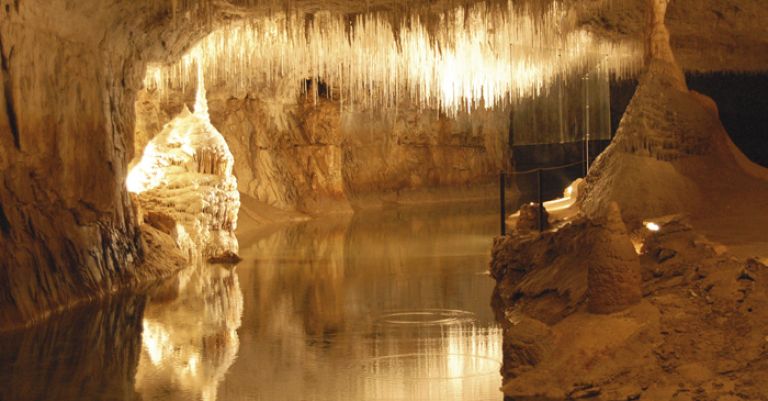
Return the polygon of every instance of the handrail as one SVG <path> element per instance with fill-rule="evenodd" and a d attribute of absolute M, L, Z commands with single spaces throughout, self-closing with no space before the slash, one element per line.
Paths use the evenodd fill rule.
<path fill-rule="evenodd" d="M 499 175 L 500 195 L 500 210 L 501 214 L 500 218 L 501 232 L 502 237 L 506 235 L 506 177 L 524 175 L 533 173 L 537 174 L 538 187 L 537 194 L 537 202 L 539 206 L 538 211 L 538 228 L 540 232 L 544 229 L 543 203 L 542 186 L 542 172 L 557 170 L 584 164 L 584 160 L 583 159 L 579 161 L 567 164 L 542 168 L 538 168 L 522 171 L 517 171 L 509 173 L 502 170 Z"/>

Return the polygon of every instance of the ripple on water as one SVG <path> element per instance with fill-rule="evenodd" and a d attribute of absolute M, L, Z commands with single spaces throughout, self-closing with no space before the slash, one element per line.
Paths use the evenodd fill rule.
<path fill-rule="evenodd" d="M 442 380 L 465 379 L 486 376 L 491 376 L 495 378 L 498 374 L 501 362 L 497 359 L 486 356 L 470 354 L 430 353 L 411 353 L 376 357 L 360 361 L 359 375 L 365 379 L 396 381 L 406 380 L 410 381 L 419 380 Z"/>
<path fill-rule="evenodd" d="M 422 310 L 402 311 L 393 311 L 381 315 L 375 319 L 376 324 L 396 326 L 398 325 L 409 326 L 443 326 L 464 324 L 476 322 L 476 318 L 474 313 L 468 311 L 448 309 L 420 309 Z"/>

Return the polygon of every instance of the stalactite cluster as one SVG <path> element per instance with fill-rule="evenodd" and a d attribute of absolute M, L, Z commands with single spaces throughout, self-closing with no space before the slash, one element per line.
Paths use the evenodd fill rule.
<path fill-rule="evenodd" d="M 145 84 L 148 88 L 163 90 L 181 88 L 194 83 L 196 59 L 202 61 L 210 85 L 225 85 L 236 93 L 246 92 L 258 82 L 295 81 L 296 91 L 307 91 L 306 79 L 317 79 L 327 84 L 329 95 L 339 99 L 344 108 L 395 108 L 404 98 L 421 109 L 436 108 L 452 116 L 462 111 L 501 106 L 542 93 L 559 78 L 564 78 L 576 71 L 602 71 L 622 76 L 633 73 L 640 59 L 640 50 L 633 44 L 600 41 L 584 30 L 567 30 L 567 11 L 555 2 L 542 15 L 517 7 L 510 1 L 502 7 L 481 3 L 468 7 L 457 7 L 428 20 L 417 14 L 396 22 L 388 13 L 366 13 L 353 16 L 324 12 L 309 14 L 298 11 L 283 11 L 266 16 L 230 22 L 221 26 L 196 44 L 174 65 L 153 65 L 148 68 Z M 311 87 L 312 95 L 317 96 L 317 84 Z"/>

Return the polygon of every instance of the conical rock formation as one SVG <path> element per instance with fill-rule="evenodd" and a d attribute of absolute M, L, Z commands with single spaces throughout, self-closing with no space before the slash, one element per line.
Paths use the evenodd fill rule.
<path fill-rule="evenodd" d="M 172 236 L 178 245 L 190 255 L 199 252 L 204 258 L 225 259 L 237 254 L 238 245 L 235 233 L 238 212 L 240 204 L 236 178 L 232 174 L 234 160 L 222 135 L 210 124 L 204 111 L 191 112 L 185 108 L 177 117 L 164 127 L 163 131 L 150 141 L 141 159 L 128 176 L 129 190 L 135 191 L 144 222 Z"/>
<path fill-rule="evenodd" d="M 646 45 L 646 70 L 620 124 L 614 141 L 597 160 L 587 176 L 584 191 L 578 195 L 582 212 L 594 219 L 604 216 L 612 202 L 619 203 L 624 221 L 632 228 L 637 228 L 644 219 L 678 213 L 698 214 L 717 194 L 716 185 L 737 187 L 736 181 L 743 178 L 768 177 L 763 170 L 751 164 L 731 142 L 720 121 L 716 105 L 708 97 L 688 90 L 682 69 L 678 66 L 669 44 L 669 34 L 663 22 L 668 0 L 647 0 L 649 12 Z"/>

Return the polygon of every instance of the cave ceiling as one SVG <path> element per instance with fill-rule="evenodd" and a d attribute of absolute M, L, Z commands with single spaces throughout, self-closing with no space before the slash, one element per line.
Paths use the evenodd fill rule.
<path fill-rule="evenodd" d="M 460 6 L 472 5 L 479 2 L 471 0 L 179 0 L 131 1 L 125 0 L 2 0 L 0 3 L 8 14 L 27 3 L 39 3 L 45 7 L 26 7 L 33 11 L 24 17 L 24 23 L 34 23 L 78 41 L 104 40 L 122 34 L 122 42 L 138 48 L 149 46 L 158 36 L 147 32 L 158 31 L 164 46 L 146 56 L 153 59 L 163 52 L 171 54 L 179 52 L 210 30 L 195 21 L 190 24 L 168 23 L 168 19 L 205 20 L 212 22 L 291 9 L 309 13 L 325 11 L 352 15 L 369 12 L 390 12 L 394 18 L 412 13 L 429 14 Z M 747 72 L 765 71 L 768 64 L 768 18 L 768 0 L 671 0 L 667 18 L 673 47 L 680 63 L 686 70 L 698 72 L 726 71 Z M 640 39 L 643 29 L 645 0 L 562 0 L 558 2 L 569 10 L 571 27 L 584 28 L 608 40 Z M 516 6 L 539 10 L 551 4 L 551 0 L 518 0 L 511 2 Z M 502 4 L 507 2 L 496 0 L 489 3 Z"/>

